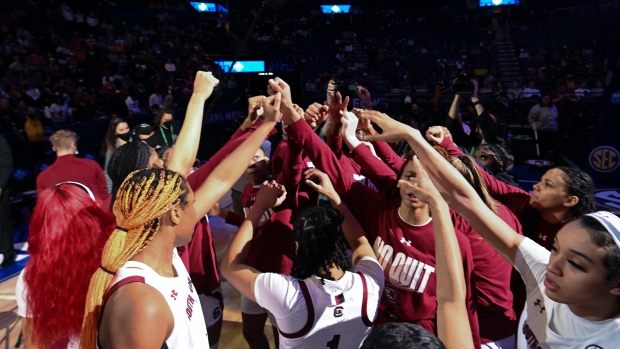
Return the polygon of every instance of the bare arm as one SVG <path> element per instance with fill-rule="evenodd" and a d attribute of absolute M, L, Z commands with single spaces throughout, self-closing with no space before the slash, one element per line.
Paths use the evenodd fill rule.
<path fill-rule="evenodd" d="M 377 124 L 384 130 L 383 134 L 372 137 L 374 139 L 394 141 L 405 139 L 410 145 L 427 169 L 432 180 L 438 188 L 442 196 L 450 205 L 454 209 L 469 222 L 471 226 L 503 256 L 508 262 L 513 263 L 519 244 L 525 239 L 516 232 L 488 208 L 461 174 L 426 142 L 419 131 L 390 119 L 388 116 L 370 113 L 364 113 L 361 117 L 367 117 Z"/>
<path fill-rule="evenodd" d="M 449 111 L 449 117 L 455 120 L 459 119 L 458 118 L 458 112 L 460 104 L 460 100 L 461 96 L 459 94 L 455 94 L 454 99 Z"/>
<path fill-rule="evenodd" d="M 194 91 L 189 101 L 185 120 L 174 148 L 168 168 L 179 173 L 185 177 L 188 176 L 190 168 L 195 160 L 198 149 L 201 131 L 205 100 L 209 98 L 214 88 L 220 82 L 209 72 L 198 71 L 196 75 L 194 83 Z"/>
<path fill-rule="evenodd" d="M 263 124 L 246 139 L 242 144 L 220 163 L 196 192 L 196 203 L 195 205 L 197 216 L 200 220 L 213 206 L 233 185 L 242 174 L 247 167 L 248 162 L 281 117 L 280 109 L 281 95 L 277 94 L 264 100 L 263 105 L 265 110 L 264 115 L 265 120 Z"/>
<path fill-rule="evenodd" d="M 111 295 L 106 304 L 99 330 L 99 341 L 102 348 L 127 349 L 131 348 L 146 349 L 159 349 L 172 332 L 174 325 L 173 315 L 166 301 L 160 292 L 151 286 L 141 283 L 131 283 L 120 288 Z"/>
<path fill-rule="evenodd" d="M 344 216 L 344 220 L 341 226 L 346 239 L 353 251 L 352 261 L 354 265 L 365 257 L 376 259 L 373 249 L 366 237 L 364 230 L 361 225 L 341 199 L 334 188 L 330 180 L 328 175 L 316 169 L 310 169 L 305 172 L 306 183 L 321 194 L 329 198 L 332 206 L 342 212 Z M 318 179 L 318 184 L 310 178 Z"/>
<path fill-rule="evenodd" d="M 448 206 L 432 182 L 428 174 L 418 159 L 414 156 L 413 163 L 417 176 L 408 181 L 400 180 L 398 186 L 409 186 L 420 200 L 429 204 L 433 217 L 432 223 L 435 236 L 435 253 L 437 286 L 437 324 L 438 336 L 447 347 L 451 349 L 458 348 L 473 349 L 473 339 L 466 304 L 466 297 L 467 291 L 463 267 L 463 262 L 458 241 L 456 237 Z"/>
<path fill-rule="evenodd" d="M 252 206 L 246 220 L 243 223 L 235 235 L 224 255 L 220 265 L 221 271 L 225 278 L 240 292 L 249 299 L 256 302 L 254 294 L 254 287 L 256 279 L 261 272 L 245 264 L 245 260 L 249 249 L 249 243 L 253 236 L 254 229 L 267 209 L 274 207 L 282 203 L 286 197 L 286 193 L 285 188 L 274 181 L 272 181 L 261 186 L 257 195 L 256 201 Z"/>

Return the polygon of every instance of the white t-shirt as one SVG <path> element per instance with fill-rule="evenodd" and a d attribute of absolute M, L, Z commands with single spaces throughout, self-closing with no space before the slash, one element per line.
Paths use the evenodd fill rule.
<path fill-rule="evenodd" d="M 254 292 L 257 303 L 271 312 L 276 318 L 280 332 L 280 349 L 293 348 L 359 348 L 365 338 L 372 329 L 384 283 L 384 276 L 382 268 L 375 259 L 364 257 L 353 267 L 351 272 L 346 272 L 342 278 L 336 281 L 326 280 L 323 286 L 319 277 L 313 276 L 302 281 L 290 276 L 272 273 L 262 273 L 256 280 Z M 313 307 L 314 319 L 309 314 L 307 301 L 301 283 L 305 283 Z M 366 285 L 366 318 L 363 317 L 364 281 Z"/>
<path fill-rule="evenodd" d="M 620 314 L 614 318 L 600 322 L 590 322 L 575 315 L 566 304 L 558 303 L 548 298 L 545 293 L 544 281 L 547 272 L 546 267 L 549 260 L 550 252 L 527 237 L 521 244 L 515 258 L 514 266 L 520 273 L 525 283 L 527 291 L 526 306 L 522 315 L 517 336 L 517 348 L 523 349 L 605 349 L 620 348 Z"/>

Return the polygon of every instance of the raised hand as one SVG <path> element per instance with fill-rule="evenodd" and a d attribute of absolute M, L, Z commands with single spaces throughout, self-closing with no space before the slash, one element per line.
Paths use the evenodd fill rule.
<path fill-rule="evenodd" d="M 281 119 L 282 115 L 280 110 L 282 101 L 282 96 L 279 92 L 274 95 L 269 97 L 263 98 L 263 103 L 262 101 L 264 111 L 263 115 L 265 122 L 277 122 Z"/>
<path fill-rule="evenodd" d="M 349 98 L 348 96 L 343 100 L 340 92 L 332 93 L 334 92 L 328 92 L 332 103 L 329 112 L 332 119 L 335 124 L 341 124 L 341 119 L 340 121 L 341 116 L 340 112 L 342 111 L 343 113 L 347 111 L 347 107 L 349 102 Z"/>
<path fill-rule="evenodd" d="M 268 81 L 270 88 L 276 93 L 281 93 L 282 97 L 282 103 L 288 106 L 293 106 L 292 99 L 291 90 L 289 85 L 283 80 L 278 77 L 273 78 Z"/>
<path fill-rule="evenodd" d="M 305 121 L 309 124 L 312 129 L 315 130 L 326 120 L 329 114 L 330 107 L 326 105 L 322 105 L 315 102 L 306 109 L 305 113 L 303 113 Z"/>
<path fill-rule="evenodd" d="M 262 111 L 261 111 L 263 99 L 267 98 L 266 97 L 262 95 L 258 95 L 260 96 L 255 96 L 248 98 L 248 117 L 252 122 L 252 126 L 258 118 L 262 115 Z"/>
<path fill-rule="evenodd" d="M 372 106 L 372 102 L 370 92 L 365 88 L 361 86 L 357 86 L 356 93 L 360 99 L 362 103 L 362 105 L 366 107 L 370 107 Z"/>
<path fill-rule="evenodd" d="M 213 76 L 211 72 L 198 71 L 196 74 L 193 87 L 194 86 L 193 95 L 199 96 L 205 100 L 209 98 L 213 91 L 215 86 L 219 85 L 219 80 Z"/>
<path fill-rule="evenodd" d="M 342 136 L 348 141 L 353 140 L 353 139 L 357 140 L 356 133 L 358 123 L 358 119 L 354 113 L 348 112 L 344 112 L 342 118 L 341 116 L 341 121 L 343 125 L 342 132 Z"/>
<path fill-rule="evenodd" d="M 453 141 L 453 138 L 449 129 L 444 126 L 441 126 L 443 132 L 444 138 L 446 138 L 452 141 Z"/>
<path fill-rule="evenodd" d="M 471 81 L 474 87 L 474 89 L 471 98 L 478 98 L 479 84 L 477 80 L 476 79 L 472 79 L 469 81 Z"/>
<path fill-rule="evenodd" d="M 327 174 L 315 168 L 311 168 L 304 172 L 304 176 L 308 185 L 314 189 L 319 193 L 329 198 L 331 202 L 335 205 L 339 205 L 341 201 L 340 198 Z"/>
<path fill-rule="evenodd" d="M 364 140 L 367 141 L 378 141 L 397 142 L 407 139 L 409 135 L 420 132 L 409 126 L 394 120 L 387 115 L 386 114 L 371 110 L 364 110 L 358 114 L 363 119 L 368 120 L 375 123 L 383 130 L 383 134 L 365 135 Z"/>
<path fill-rule="evenodd" d="M 265 181 L 261 186 L 257 194 L 256 199 L 255 205 L 258 207 L 267 208 L 271 208 L 279 206 L 286 198 L 287 193 L 285 187 L 273 180 L 269 181 Z"/>
<path fill-rule="evenodd" d="M 442 199 L 440 193 L 431 180 L 427 172 L 420 162 L 416 155 L 412 160 L 416 177 L 412 177 L 408 180 L 399 180 L 398 187 L 405 187 L 412 191 L 415 196 L 421 201 L 428 204 L 432 204 Z"/>
<path fill-rule="evenodd" d="M 430 141 L 437 145 L 441 144 L 443 141 L 445 136 L 443 130 L 441 126 L 432 126 L 427 130 L 426 134 L 426 138 Z"/>

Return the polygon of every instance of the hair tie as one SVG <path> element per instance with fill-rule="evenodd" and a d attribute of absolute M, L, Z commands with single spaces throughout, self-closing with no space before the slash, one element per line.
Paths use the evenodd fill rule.
<path fill-rule="evenodd" d="M 127 229 L 120 226 L 116 226 L 116 228 L 114 229 L 120 230 L 125 232 L 129 232 L 128 231 Z"/>
<path fill-rule="evenodd" d="M 99 268 L 103 270 L 105 272 L 109 274 L 114 276 L 116 273 L 111 271 L 107 269 L 101 265 L 100 266 Z"/>

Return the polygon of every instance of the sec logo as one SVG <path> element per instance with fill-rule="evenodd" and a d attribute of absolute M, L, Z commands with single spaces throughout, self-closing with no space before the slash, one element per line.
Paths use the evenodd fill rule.
<path fill-rule="evenodd" d="M 594 191 L 596 202 L 597 205 L 601 206 L 606 209 L 616 210 L 620 210 L 620 188 L 609 188 L 605 189 L 598 189 Z"/>
<path fill-rule="evenodd" d="M 589 158 L 589 162 L 592 168 L 600 172 L 611 172 L 618 168 L 620 164 L 620 153 L 615 148 L 608 146 L 601 146 L 596 148 L 590 153 Z"/>
<path fill-rule="evenodd" d="M 601 347 L 602 346 L 594 345 L 589 345 L 584 349 L 605 349 Z"/>

